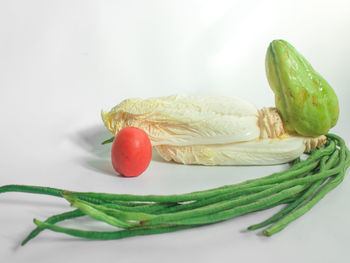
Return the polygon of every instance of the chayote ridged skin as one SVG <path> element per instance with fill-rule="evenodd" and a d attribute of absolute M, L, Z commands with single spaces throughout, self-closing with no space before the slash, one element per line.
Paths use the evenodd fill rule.
<path fill-rule="evenodd" d="M 295 132 L 304 136 L 316 136 L 326 134 L 337 122 L 339 114 L 339 108 L 337 96 L 326 80 L 317 73 L 306 59 L 290 44 L 283 40 L 274 40 L 269 45 L 266 56 L 266 73 L 269 84 L 275 95 L 275 103 L 278 110 L 281 115 L 285 129 L 290 132 Z"/>

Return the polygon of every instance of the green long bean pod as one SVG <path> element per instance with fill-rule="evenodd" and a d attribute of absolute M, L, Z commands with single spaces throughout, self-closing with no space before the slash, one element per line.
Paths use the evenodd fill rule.
<path fill-rule="evenodd" d="M 102 221 L 114 226 L 122 228 L 127 228 L 131 226 L 131 224 L 127 222 L 121 220 L 115 217 L 110 216 L 102 211 L 95 208 L 93 206 L 86 202 L 70 196 L 67 195 L 63 195 L 65 199 L 70 202 L 71 206 L 77 208 L 82 212 L 87 215 L 97 220 Z"/>
<path fill-rule="evenodd" d="M 199 227 L 194 225 L 170 226 L 162 226 L 150 228 L 148 227 L 143 228 L 139 227 L 136 229 L 130 229 L 111 232 L 102 232 L 81 230 L 63 227 L 55 225 L 53 222 L 42 222 L 35 219 L 34 222 L 38 227 L 38 229 L 48 229 L 52 231 L 66 234 L 71 236 L 83 238 L 87 239 L 100 240 L 110 240 L 119 239 L 136 236 L 142 235 L 146 235 L 159 234 L 178 231 L 187 229 L 195 227 Z M 288 203 L 294 200 L 296 197 L 290 197 L 273 204 L 269 206 L 268 205 L 263 209 L 267 209 L 277 205 Z"/>
<path fill-rule="evenodd" d="M 93 231 L 89 231 L 67 228 L 34 219 L 34 223 L 39 227 L 49 229 L 55 232 L 58 232 L 81 238 L 97 240 L 112 240 L 141 235 L 147 235 L 158 234 L 177 231 L 195 227 L 190 225 L 188 226 L 180 226 L 152 228 L 146 228 L 130 229 L 111 232 Z"/>
<path fill-rule="evenodd" d="M 192 216 L 196 217 L 211 213 L 215 213 L 226 209 L 230 209 L 229 204 L 233 204 L 235 202 L 223 202 L 223 204 L 216 204 L 212 206 L 208 206 L 201 209 L 195 209 L 191 211 L 192 213 L 187 212 L 187 211 L 180 213 L 160 215 L 160 216 L 155 218 L 148 221 L 146 220 L 142 222 L 145 224 L 156 224 L 163 221 L 174 221 L 189 218 Z M 311 183 L 321 179 L 324 179 L 337 173 L 341 170 L 344 161 L 342 158 L 337 167 L 326 171 L 321 171 L 313 175 L 301 178 L 294 179 L 281 183 L 277 186 L 270 189 L 266 191 L 271 194 L 284 189 L 288 189 L 295 186 L 299 185 L 303 185 Z M 244 200 L 242 203 L 238 203 L 237 206 L 240 205 L 250 203 L 248 201 L 244 204 Z M 270 178 L 269 181 L 272 181 L 276 178 Z M 265 196 L 262 196 L 255 199 L 255 200 L 256 200 Z M 254 199 L 249 199 L 247 200 L 253 201 Z M 243 197 L 243 200 L 247 198 L 247 197 Z M 253 198 L 250 195 L 249 198 Z M 258 194 L 254 197 L 259 196 Z"/>
<path fill-rule="evenodd" d="M 102 214 L 107 216 L 107 220 L 111 216 L 123 222 L 130 220 L 140 220 L 144 218 L 150 219 L 154 217 L 153 215 L 141 212 L 125 211 L 118 209 L 110 207 L 107 207 L 103 205 L 98 205 L 86 202 L 75 197 L 65 196 L 65 197 L 71 204 L 73 206 L 79 209 L 83 212 L 93 217 L 96 215 L 90 215 L 90 213 L 92 212 L 98 211 Z M 105 217 L 99 219 L 95 218 L 96 219 L 109 223 L 105 218 Z M 116 226 L 125 228 L 130 227 L 128 225 L 122 226 L 116 225 Z M 86 211 L 84 210 L 87 209 Z M 91 212 L 90 211 L 91 208 Z"/>
<path fill-rule="evenodd" d="M 55 215 L 52 216 L 45 220 L 45 223 L 52 224 L 63 221 L 69 219 L 80 217 L 86 215 L 78 209 L 76 209 L 71 211 Z M 34 238 L 44 230 L 45 230 L 45 227 L 41 227 L 37 226 L 34 230 L 32 230 L 29 234 L 21 243 L 22 247 L 23 246 L 29 241 Z"/>
<path fill-rule="evenodd" d="M 340 137 L 336 136 L 331 136 L 338 141 L 340 148 L 340 160 L 339 162 L 342 168 L 336 176 L 328 181 L 325 186 L 324 186 L 316 192 L 312 199 L 295 210 L 287 215 L 279 221 L 275 223 L 263 231 L 263 235 L 270 236 L 280 231 L 293 221 L 294 221 L 298 218 L 303 215 L 308 211 L 315 205 L 330 191 L 335 188 L 343 181 L 345 174 L 346 169 L 350 166 L 350 158 L 349 151 L 346 146 L 344 141 Z"/>
<path fill-rule="evenodd" d="M 155 202 L 147 205 L 139 206 L 129 206 L 131 207 L 125 206 L 121 206 L 112 202 L 110 203 L 106 203 L 100 204 L 103 206 L 107 208 L 112 208 L 127 212 L 136 212 L 151 213 L 155 213 L 159 211 L 173 207 L 178 205 L 178 203 L 157 203 Z"/>
<path fill-rule="evenodd" d="M 153 203 L 147 202 L 142 202 L 126 201 L 117 201 L 117 200 L 110 203 L 120 206 L 121 207 L 137 208 L 135 207 L 148 207 L 152 205 L 153 205 Z"/>
<path fill-rule="evenodd" d="M 329 170 L 316 173 L 316 174 L 305 177 L 293 179 L 279 184 L 278 185 L 264 191 L 254 194 L 242 197 L 236 200 L 225 201 L 207 206 L 202 208 L 194 209 L 190 211 L 187 211 L 169 214 L 164 214 L 157 217 L 148 221 L 146 220 L 142 223 L 147 224 L 155 224 L 159 222 L 170 220 L 177 220 L 182 219 L 189 218 L 193 216 L 199 216 L 204 215 L 210 213 L 215 213 L 224 210 L 232 208 L 232 207 L 250 203 L 251 202 L 267 196 L 285 189 L 300 185 L 305 185 L 310 184 L 320 179 L 324 179 L 337 173 L 342 169 L 342 165 L 345 160 L 341 160 L 340 164 L 335 168 Z M 276 179 L 271 177 L 270 181 L 274 181 Z"/>
<path fill-rule="evenodd" d="M 144 225 L 153 225 L 164 222 L 180 220 L 193 217 L 203 216 L 216 213 L 236 207 L 251 203 L 257 200 L 268 196 L 286 189 L 283 184 L 280 184 L 260 192 L 248 195 L 245 195 L 233 200 L 227 200 L 215 203 L 202 207 L 191 210 L 159 215 L 158 216 L 148 220 L 146 219 L 141 222 Z"/>
<path fill-rule="evenodd" d="M 322 179 L 318 181 L 317 181 L 310 186 L 301 197 L 297 199 L 293 202 L 285 207 L 280 211 L 271 217 L 262 222 L 258 224 L 252 225 L 248 227 L 248 230 L 255 230 L 266 226 L 272 223 L 277 221 L 284 216 L 293 210 L 301 204 L 311 196 L 327 179 Z M 326 163 L 327 156 L 323 157 L 323 158 L 320 163 L 320 172 L 321 172 L 332 167 L 336 161 L 339 155 L 339 150 L 338 150 L 334 152 Z"/>
<path fill-rule="evenodd" d="M 266 220 L 258 224 L 253 225 L 248 227 L 248 230 L 255 230 L 266 226 L 274 222 L 278 221 L 278 220 L 298 206 L 313 194 L 316 189 L 327 179 L 323 179 L 323 180 L 316 181 L 310 188 L 308 188 L 306 192 L 299 198 L 292 203 L 282 209 L 282 210 Z"/>
<path fill-rule="evenodd" d="M 0 195 L 1 193 L 12 192 L 20 192 L 36 194 L 41 194 L 54 196 L 58 197 L 62 197 L 62 193 L 63 191 L 64 190 L 55 188 L 47 187 L 36 186 L 22 185 L 16 185 L 12 184 L 14 185 L 5 185 L 0 187 Z"/>
<path fill-rule="evenodd" d="M 330 191 L 336 187 L 343 181 L 344 177 L 344 171 L 341 171 L 338 175 L 338 176 L 328 182 L 326 186 L 325 186 L 309 201 L 306 204 L 299 208 L 288 214 L 282 219 L 276 223 L 267 228 L 268 229 L 263 230 L 263 234 L 267 236 L 270 236 L 282 230 L 283 229 L 290 223 L 306 213 L 308 211 L 318 202 Z"/>
<path fill-rule="evenodd" d="M 40 194 L 58 197 L 63 197 L 63 195 L 66 190 L 62 189 L 55 188 L 49 187 L 36 186 L 26 185 L 20 185 L 12 184 L 10 185 L 5 185 L 0 187 L 0 195 L 1 193 L 14 192 L 18 192 L 34 194 Z M 87 201 L 99 204 L 104 202 L 103 200 L 97 199 L 90 196 L 85 196 L 80 199 Z"/>
<path fill-rule="evenodd" d="M 220 202 L 226 200 L 232 200 L 236 198 L 251 194 L 260 192 L 264 190 L 266 190 L 272 187 L 274 185 L 264 185 L 260 186 L 257 186 L 240 190 L 239 190 L 217 195 L 206 199 L 202 199 L 188 203 L 184 203 L 184 204 L 181 203 L 175 206 L 168 207 L 158 211 L 156 211 L 156 214 L 160 214 L 173 213 L 177 212 L 190 210 L 206 206 L 212 204 Z"/>
<path fill-rule="evenodd" d="M 142 228 L 137 230 L 124 230 L 113 232 L 103 232 L 87 231 L 74 229 L 70 229 L 54 225 L 55 223 L 85 215 L 78 209 L 72 211 L 52 216 L 43 222 L 47 224 L 40 224 L 38 220 L 36 221 L 38 226 L 30 233 L 22 243 L 23 246 L 30 240 L 37 236 L 41 232 L 46 229 L 56 232 L 64 233 L 76 237 L 87 238 L 86 235 L 89 235 L 88 239 L 95 239 L 106 240 L 106 236 L 109 239 L 118 239 L 140 235 L 160 234 L 163 233 L 177 231 L 194 227 L 192 226 L 185 226 L 173 227 L 165 226 L 160 230 L 154 231 L 154 228 L 143 228 L 146 230 L 141 232 Z M 288 203 L 294 201 L 296 197 L 292 196 L 270 206 L 267 206 L 266 209 L 273 207 L 277 205 Z"/>
<path fill-rule="evenodd" d="M 143 209 L 126 209 L 122 207 L 116 206 L 110 203 L 104 204 L 99 206 L 90 204 L 95 208 L 99 207 L 103 210 L 102 206 L 106 208 L 118 209 L 115 212 L 106 210 L 104 211 L 109 214 L 112 213 L 117 217 L 123 216 L 119 213 L 128 211 L 133 212 L 139 211 L 145 214 L 140 213 L 133 215 L 129 213 L 129 216 L 123 218 L 132 219 L 143 219 L 143 220 L 151 218 L 148 214 L 157 214 L 155 215 L 173 213 L 181 211 L 190 210 L 201 207 L 227 200 L 233 200 L 233 198 L 263 191 L 271 188 L 271 185 L 265 185 L 263 186 L 254 187 L 243 190 L 225 194 L 218 195 L 211 198 L 201 200 L 188 203 L 183 203 L 185 204 L 180 203 L 176 205 L 174 204 L 169 204 L 165 206 L 164 203 L 155 203 L 152 207 Z M 142 218 L 143 214 L 145 216 Z M 154 207 L 155 209 L 151 209 Z"/>
<path fill-rule="evenodd" d="M 185 218 L 175 220 L 171 220 L 167 222 L 162 222 L 163 224 L 182 225 L 199 225 L 210 224 L 219 222 L 234 218 L 235 217 L 259 210 L 263 210 L 281 204 L 280 201 L 299 193 L 307 187 L 302 185 L 298 185 L 284 190 L 253 202 L 243 205 L 237 206 L 233 208 L 221 211 L 217 213 L 213 213 L 204 215 Z"/>

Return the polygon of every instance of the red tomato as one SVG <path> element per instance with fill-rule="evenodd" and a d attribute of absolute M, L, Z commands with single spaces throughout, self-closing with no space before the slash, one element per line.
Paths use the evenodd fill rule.
<path fill-rule="evenodd" d="M 112 164 L 115 170 L 120 174 L 126 177 L 133 177 L 138 176 L 144 172 L 147 168 L 151 160 L 152 154 L 152 148 L 151 143 L 147 134 L 142 130 L 138 128 L 134 127 L 126 127 L 119 131 L 113 142 L 111 152 L 111 156 Z"/>

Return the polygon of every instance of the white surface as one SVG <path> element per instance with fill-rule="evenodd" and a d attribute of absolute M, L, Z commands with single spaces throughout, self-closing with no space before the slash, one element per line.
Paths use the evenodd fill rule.
<path fill-rule="evenodd" d="M 109 147 L 100 146 L 100 142 L 109 137 L 102 124 L 99 114 L 101 109 L 108 109 L 127 97 L 148 97 L 182 93 L 205 92 L 231 94 L 247 99 L 259 107 L 273 105 L 273 95 L 267 84 L 264 71 L 264 59 L 266 48 L 271 40 L 281 38 L 291 42 L 333 86 L 339 97 L 341 109 L 339 123 L 332 131 L 342 136 L 350 145 L 349 88 L 350 5 L 348 1 L 128 1 L 32 1 L 6 0 L 0 2 L 0 92 L 1 134 L 0 185 L 16 183 L 49 186 L 74 190 L 132 193 L 156 193 L 160 194 L 181 193 L 234 183 L 284 169 L 284 165 L 271 167 L 213 167 L 185 166 L 162 162 L 155 156 L 148 170 L 139 178 L 127 179 L 115 176 L 109 161 Z M 112 241 L 86 241 L 56 233 L 45 231 L 24 247 L 18 247 L 19 243 L 34 226 L 32 218 L 44 219 L 51 215 L 70 209 L 64 201 L 58 198 L 16 193 L 0 195 L 0 253 L 2 262 L 92 262 L 103 261 L 132 262 L 349 262 L 350 214 L 348 202 L 350 195 L 349 173 L 344 182 L 308 213 L 273 238 L 263 238 L 255 232 L 242 232 L 247 226 L 267 218 L 273 211 L 259 212 L 211 226 L 174 233 Z M 87 219 L 81 219 L 78 223 L 68 222 L 63 225 L 110 229 L 102 224 L 94 225 Z"/>

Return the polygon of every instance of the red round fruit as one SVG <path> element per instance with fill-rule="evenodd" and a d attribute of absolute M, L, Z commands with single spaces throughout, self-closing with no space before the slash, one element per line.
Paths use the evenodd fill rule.
<path fill-rule="evenodd" d="M 142 130 L 138 128 L 134 127 L 126 127 L 119 131 L 113 142 L 111 152 L 111 157 L 113 168 L 120 174 L 126 177 L 133 177 L 138 176 L 144 172 L 147 168 L 151 160 L 152 154 L 152 148 L 150 140 L 147 134 Z"/>

